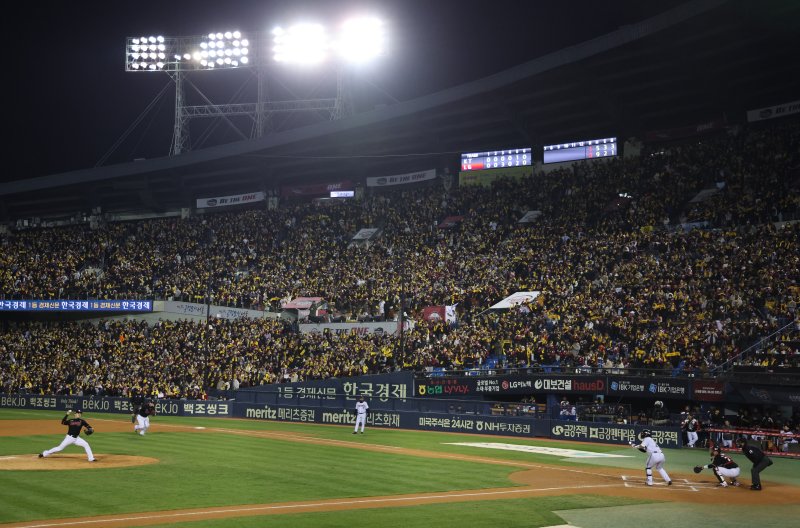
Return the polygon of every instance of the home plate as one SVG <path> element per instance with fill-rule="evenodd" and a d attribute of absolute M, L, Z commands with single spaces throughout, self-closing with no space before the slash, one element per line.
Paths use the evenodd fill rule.
<path fill-rule="evenodd" d="M 195 426 L 194 429 L 199 430 L 203 430 L 207 428 L 205 427 L 199 426 Z"/>

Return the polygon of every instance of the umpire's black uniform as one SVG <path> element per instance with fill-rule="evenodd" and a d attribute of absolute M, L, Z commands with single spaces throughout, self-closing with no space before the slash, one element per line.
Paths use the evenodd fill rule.
<path fill-rule="evenodd" d="M 751 471 L 752 484 L 750 489 L 755 490 L 761 490 L 762 488 L 760 480 L 760 472 L 773 464 L 772 460 L 759 448 L 748 444 L 741 438 L 739 442 L 742 448 L 742 452 L 753 464 Z"/>

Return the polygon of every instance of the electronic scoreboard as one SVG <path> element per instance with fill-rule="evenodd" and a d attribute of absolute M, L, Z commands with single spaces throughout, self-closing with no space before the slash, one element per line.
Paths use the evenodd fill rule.
<path fill-rule="evenodd" d="M 614 137 L 610 138 L 597 139 L 551 145 L 547 145 L 543 147 L 543 163 L 553 163 L 587 159 L 591 159 L 609 157 L 618 155 L 617 138 Z"/>
<path fill-rule="evenodd" d="M 524 166 L 530 166 L 532 161 L 532 148 L 517 148 L 513 149 L 498 150 L 472 153 L 465 153 L 461 155 L 461 172 L 474 171 Z"/>

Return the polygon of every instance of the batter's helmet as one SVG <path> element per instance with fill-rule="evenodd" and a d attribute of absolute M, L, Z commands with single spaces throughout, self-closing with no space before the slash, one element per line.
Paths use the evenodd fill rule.
<path fill-rule="evenodd" d="M 641 431 L 638 436 L 640 440 L 642 440 L 647 437 L 651 437 L 651 432 L 649 429 L 645 429 Z"/>

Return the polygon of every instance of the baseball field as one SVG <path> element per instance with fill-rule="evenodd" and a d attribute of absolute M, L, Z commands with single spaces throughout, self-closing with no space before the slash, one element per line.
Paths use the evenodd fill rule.
<path fill-rule="evenodd" d="M 365 434 L 353 435 L 351 427 L 298 424 L 246 420 L 155 417 L 148 435 L 134 435 L 128 416 L 88 413 L 83 416 L 97 432 L 88 438 L 98 462 L 89 463 L 82 449 L 75 446 L 41 460 L 36 454 L 59 444 L 67 429 L 59 423 L 63 412 L 0 410 L 0 526 L 56 527 L 168 526 L 205 527 L 352 527 L 356 526 L 449 527 L 532 527 L 573 526 L 582 528 L 698 525 L 780 527 L 795 525 L 800 517 L 800 461 L 774 458 L 775 464 L 762 473 L 763 491 L 749 491 L 749 462 L 734 451 L 732 456 L 742 467 L 742 487 L 719 488 L 711 471 L 693 474 L 692 466 L 708 463 L 708 453 L 701 449 L 667 450 L 666 468 L 675 484 L 667 487 L 656 472 L 654 487 L 644 486 L 644 455 L 626 446 L 368 428 Z"/>

